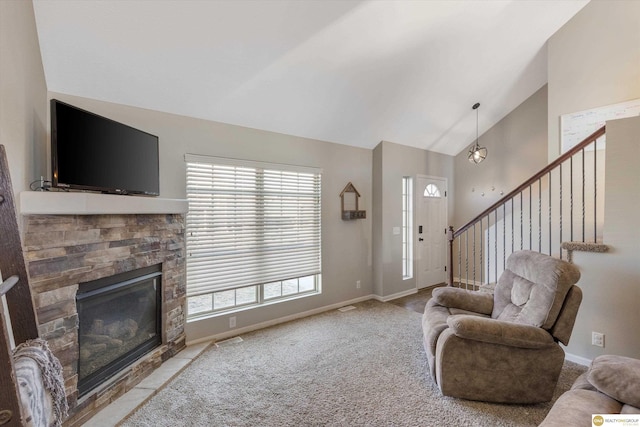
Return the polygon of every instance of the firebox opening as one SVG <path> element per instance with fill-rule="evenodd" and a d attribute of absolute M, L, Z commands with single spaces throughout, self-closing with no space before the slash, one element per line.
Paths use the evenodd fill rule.
<path fill-rule="evenodd" d="M 155 265 L 80 284 L 76 297 L 79 325 L 78 391 L 81 396 L 99 385 L 131 363 L 161 344 L 161 278 L 162 264 Z"/>

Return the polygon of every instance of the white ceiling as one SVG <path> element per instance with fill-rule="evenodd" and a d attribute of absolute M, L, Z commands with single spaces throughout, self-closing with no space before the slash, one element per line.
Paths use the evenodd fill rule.
<path fill-rule="evenodd" d="M 480 133 L 492 126 L 547 82 L 546 40 L 588 2 L 588 0 L 425 0 L 421 1 L 211 0 L 133 0 L 121 1 L 33 0 L 47 86 L 50 91 L 372 149 L 382 140 L 454 155 L 473 142 L 476 132 L 476 115 L 471 106 L 480 101 L 479 113 Z"/>

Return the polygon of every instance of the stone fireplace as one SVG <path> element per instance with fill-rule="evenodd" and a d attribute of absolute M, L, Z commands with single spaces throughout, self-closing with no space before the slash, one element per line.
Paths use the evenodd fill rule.
<path fill-rule="evenodd" d="M 23 217 L 23 246 L 40 333 L 62 364 L 70 415 L 64 425 L 80 425 L 101 409 L 133 387 L 160 365 L 185 347 L 185 298 L 184 213 L 31 214 L 35 210 L 21 206 Z M 136 271 L 156 278 L 127 297 L 120 291 L 109 294 L 101 301 L 89 304 L 94 317 L 85 322 L 80 315 L 87 296 L 109 281 L 129 282 Z M 108 352 L 121 353 L 127 341 L 146 341 L 140 338 L 154 333 L 150 328 L 157 327 L 157 337 L 135 353 L 87 384 L 79 379 L 102 363 L 96 356 Z M 108 317 L 107 312 L 150 310 L 154 283 L 158 284 L 157 303 L 158 326 L 148 326 L 149 316 L 143 318 L 139 314 L 125 314 L 119 319 Z M 91 195 L 98 197 L 116 197 L 133 200 L 124 196 Z"/>

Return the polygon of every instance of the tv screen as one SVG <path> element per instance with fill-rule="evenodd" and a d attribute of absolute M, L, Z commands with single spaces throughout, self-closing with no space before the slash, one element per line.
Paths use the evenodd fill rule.
<path fill-rule="evenodd" d="M 51 136 L 52 186 L 59 188 L 100 191 L 107 193 L 120 194 L 159 195 L 159 158 L 158 137 L 145 132 L 53 99 L 50 104 L 51 112 Z"/>

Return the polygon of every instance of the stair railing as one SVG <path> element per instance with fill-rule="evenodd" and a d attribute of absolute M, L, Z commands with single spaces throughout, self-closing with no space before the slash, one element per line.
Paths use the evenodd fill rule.
<path fill-rule="evenodd" d="M 603 126 L 482 212 L 457 230 L 449 227 L 448 285 L 476 289 L 496 282 L 503 270 L 509 254 L 517 250 L 527 249 L 563 258 L 561 244 L 565 241 L 597 242 L 601 236 L 604 208 L 604 194 L 602 190 L 604 178 L 604 143 L 596 141 L 606 133 Z"/>

